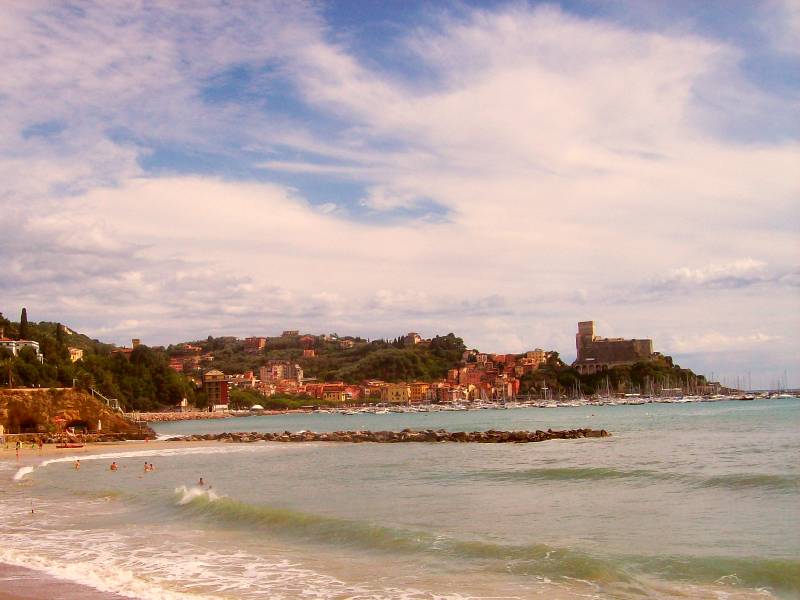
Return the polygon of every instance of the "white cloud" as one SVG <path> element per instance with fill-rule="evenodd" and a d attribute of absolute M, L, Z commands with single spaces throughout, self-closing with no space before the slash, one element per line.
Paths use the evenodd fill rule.
<path fill-rule="evenodd" d="M 761 25 L 765 35 L 777 50 L 784 53 L 796 55 L 800 54 L 800 0 L 769 0 L 761 6 L 762 20 Z"/>
<path fill-rule="evenodd" d="M 752 350 L 753 346 L 771 343 L 781 340 L 779 336 L 771 335 L 762 332 L 740 335 L 732 335 L 713 331 L 674 337 L 667 342 L 667 351 L 681 354 L 704 353 L 714 353 L 735 350 L 741 351 Z"/>
<path fill-rule="evenodd" d="M 789 99 L 773 98 L 745 83 L 739 66 L 744 51 L 694 35 L 637 31 L 602 21 L 579 19 L 552 7 L 468 11 L 416 30 L 397 48 L 428 75 L 425 82 L 379 70 L 342 43 L 332 43 L 318 12 L 301 4 L 263 3 L 254 11 L 212 4 L 169 4 L 149 10 L 86 2 L 85 18 L 46 3 L 0 7 L 0 42 L 10 50 L 0 59 L 3 119 L 0 125 L 0 176 L 9 188 L 0 194 L 0 222 L 11 234 L 0 254 L 6 266 L 3 301 L 66 314 L 51 316 L 100 331 L 138 333 L 166 342 L 173 336 L 237 333 L 288 326 L 392 336 L 413 328 L 425 333 L 464 332 L 469 344 L 500 351 L 552 345 L 566 355 L 572 352 L 575 320 L 602 318 L 639 337 L 676 335 L 673 352 L 709 346 L 689 333 L 711 330 L 706 315 L 716 312 L 713 331 L 739 328 L 775 339 L 782 352 L 793 344 L 777 332 L 797 330 L 797 318 L 778 308 L 795 301 L 799 180 L 797 141 L 739 143 L 718 133 L 744 106 L 757 123 L 797 112 Z M 229 148 L 244 148 L 264 172 L 350 180 L 367 191 L 349 205 L 332 195 L 313 206 L 288 184 L 231 182 L 207 176 L 154 176 L 138 162 L 158 145 L 241 156 Z M 263 102 L 203 102 L 202 87 L 234 66 L 270 66 Z M 433 203 L 449 211 L 443 223 L 418 220 L 379 222 L 353 219 L 359 201 L 374 215 Z M 268 91 L 273 75 L 289 86 L 304 110 L 337 123 L 335 128 L 273 109 Z M 32 125 L 53 121 L 63 126 L 51 135 L 22 135 Z M 297 151 L 298 159 L 274 156 L 283 146 Z"/>
<path fill-rule="evenodd" d="M 369 189 L 366 197 L 361 200 L 363 205 L 375 210 L 384 211 L 399 208 L 407 208 L 412 207 L 419 203 L 420 199 L 412 192 L 400 189 L 392 188 L 385 186 L 376 186 Z"/>

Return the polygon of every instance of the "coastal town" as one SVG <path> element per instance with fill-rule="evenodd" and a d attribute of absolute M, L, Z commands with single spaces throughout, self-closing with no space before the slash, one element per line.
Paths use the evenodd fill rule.
<path fill-rule="evenodd" d="M 463 349 L 458 365 L 446 370 L 446 377 L 431 380 L 389 381 L 370 379 L 355 383 L 340 381 L 322 381 L 305 373 L 321 351 L 332 347 L 343 352 L 371 343 L 360 338 L 303 334 L 298 330 L 285 330 L 276 338 L 254 336 L 243 338 L 223 338 L 227 342 L 241 346 L 244 353 L 262 356 L 272 345 L 296 349 L 299 361 L 287 359 L 265 359 L 259 369 L 228 373 L 214 367 L 215 356 L 200 344 L 184 343 L 170 349 L 169 367 L 175 371 L 188 375 L 208 396 L 209 410 L 215 412 L 247 407 L 231 405 L 232 390 L 249 390 L 267 398 L 282 395 L 307 398 L 310 405 L 375 405 L 393 407 L 435 404 L 504 403 L 561 400 L 560 394 L 552 394 L 545 383 L 534 393 L 528 390 L 521 394 L 522 378 L 533 376 L 551 361 L 560 361 L 557 352 L 538 348 L 519 354 L 495 354 Z M 665 363 L 671 360 L 652 350 L 652 341 L 648 339 L 603 338 L 595 335 L 594 322 L 579 322 L 576 338 L 577 357 L 572 366 L 580 374 L 595 375 L 617 368 L 643 362 Z M 430 347 L 435 341 L 410 331 L 392 343 L 398 347 L 420 349 Z M 695 382 L 693 392 L 697 394 L 718 394 L 722 386 Z M 654 381 L 649 393 L 660 396 L 678 389 Z M 131 347 L 117 348 L 111 351 L 128 357 L 141 342 L 134 338 Z M 607 400 L 611 390 L 605 390 Z"/>
<path fill-rule="evenodd" d="M 361 337 L 303 333 L 299 330 L 283 330 L 279 335 L 227 336 L 163 346 L 149 346 L 134 338 L 129 346 L 104 345 L 81 336 L 64 324 L 29 326 L 24 308 L 18 325 L 0 322 L 0 354 L 7 367 L 0 372 L 8 388 L 20 384 L 19 379 L 35 367 L 44 371 L 56 360 L 68 361 L 61 374 L 73 368 L 72 386 L 84 386 L 120 405 L 123 410 L 151 412 L 155 405 L 170 407 L 176 412 L 195 412 L 199 409 L 212 413 L 280 407 L 275 404 L 279 398 L 292 400 L 291 408 L 375 407 L 390 410 L 429 405 L 452 406 L 490 404 L 519 405 L 544 405 L 590 402 L 638 402 L 646 399 L 689 399 L 740 394 L 744 386 L 726 386 L 673 364 L 672 358 L 654 350 L 652 339 L 609 338 L 598 335 L 594 321 L 579 321 L 575 338 L 576 359 L 566 365 L 556 351 L 537 348 L 520 353 L 495 354 L 467 348 L 455 334 L 426 338 L 413 331 L 391 340 L 368 340 Z M 117 372 L 132 361 L 141 363 L 146 353 L 148 363 L 164 366 L 183 387 L 142 406 L 126 403 L 122 389 L 94 364 L 104 355 Z M 27 333 L 36 327 L 38 340 Z M 28 386 L 43 385 L 29 380 Z"/>
<path fill-rule="evenodd" d="M 654 350 L 653 340 L 601 337 L 593 321 L 578 321 L 575 337 L 576 359 L 570 364 L 564 363 L 556 351 L 537 348 L 521 353 L 494 354 L 467 348 L 462 339 L 452 334 L 427 338 L 413 331 L 388 341 L 333 334 L 315 335 L 287 329 L 278 335 L 226 336 L 162 346 L 149 346 L 134 338 L 129 346 L 107 345 L 83 336 L 63 324 L 29 323 L 24 308 L 18 325 L 4 319 L 0 326 L 0 385 L 9 388 L 80 388 L 113 409 L 151 421 L 188 418 L 216 418 L 233 415 L 293 410 L 353 413 L 417 412 L 490 408 L 573 406 L 585 404 L 634 404 L 650 402 L 683 402 L 732 398 L 757 398 L 742 387 L 726 386 L 673 364 L 672 358 Z"/>

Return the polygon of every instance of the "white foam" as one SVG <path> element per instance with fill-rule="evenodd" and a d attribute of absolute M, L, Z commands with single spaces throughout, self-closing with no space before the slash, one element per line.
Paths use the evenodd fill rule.
<path fill-rule="evenodd" d="M 204 497 L 210 502 L 213 502 L 219 500 L 220 496 L 211 489 L 207 489 L 197 486 L 185 487 L 187 486 L 180 486 L 174 490 L 176 494 L 180 494 L 180 497 L 177 503 L 179 505 L 185 505 L 191 502 L 197 498 Z"/>
<path fill-rule="evenodd" d="M 34 471 L 34 467 L 30 466 L 20 468 L 13 477 L 13 481 L 19 481 L 23 478 L 28 474 Z"/>
<path fill-rule="evenodd" d="M 283 598 L 387 600 L 465 600 L 465 596 L 457 593 L 439 594 L 415 588 L 379 587 L 361 583 L 347 583 L 335 577 L 314 571 L 284 557 L 272 557 L 241 551 L 221 552 L 191 543 L 181 543 L 171 538 L 168 544 L 140 546 L 142 539 L 131 540 L 131 534 L 104 533 L 73 530 L 47 533 L 30 540 L 25 534 L 8 535 L 6 547 L 0 548 L 0 562 L 31 568 L 104 591 L 143 600 L 217 600 L 221 597 L 253 600 L 267 598 Z M 142 532 L 151 544 L 153 535 Z"/>
<path fill-rule="evenodd" d="M 168 589 L 138 575 L 132 570 L 116 565 L 104 564 L 97 561 L 87 561 L 63 562 L 54 560 L 38 555 L 25 555 L 6 549 L 0 548 L 0 562 L 45 572 L 54 577 L 71 581 L 93 588 L 102 592 L 113 593 L 126 597 L 144 600 L 218 600 L 219 596 L 188 594 Z"/>

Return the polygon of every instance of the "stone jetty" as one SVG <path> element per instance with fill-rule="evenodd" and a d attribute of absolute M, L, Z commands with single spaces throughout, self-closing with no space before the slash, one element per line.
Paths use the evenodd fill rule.
<path fill-rule="evenodd" d="M 358 443 L 369 442 L 377 443 L 444 442 L 469 443 L 525 443 L 538 442 L 556 439 L 571 439 L 605 437 L 612 435 L 605 430 L 584 429 L 533 431 L 499 431 L 495 430 L 468 432 L 451 432 L 443 429 L 433 430 L 419 430 L 405 429 L 401 431 L 346 431 L 324 432 L 301 431 L 297 432 L 241 432 L 210 434 L 198 434 L 169 438 L 169 441 L 219 441 L 236 443 L 259 442 L 340 442 Z"/>

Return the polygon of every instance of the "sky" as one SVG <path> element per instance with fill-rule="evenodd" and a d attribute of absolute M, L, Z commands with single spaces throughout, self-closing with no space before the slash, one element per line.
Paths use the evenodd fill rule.
<path fill-rule="evenodd" d="M 545 347 L 573 361 L 577 321 L 595 320 L 599 336 L 644 338 L 685 366 L 731 384 L 737 376 L 759 388 L 800 382 L 800 0 L 486 2 L 470 1 L 104 2 L 11 0 L 0 4 L 0 309 L 15 321 L 24 305 L 31 320 L 59 321 L 100 340 L 122 344 L 137 336 L 151 346 L 216 335 L 274 335 L 285 329 L 392 338 L 412 330 L 426 336 L 456 332 L 471 347 L 498 354 Z"/>

